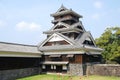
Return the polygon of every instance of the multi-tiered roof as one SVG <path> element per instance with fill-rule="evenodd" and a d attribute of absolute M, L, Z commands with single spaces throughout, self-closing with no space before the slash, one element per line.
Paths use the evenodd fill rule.
<path fill-rule="evenodd" d="M 58 11 L 50 15 L 55 18 L 54 19 L 53 21 L 52 19 L 52 23 L 55 25 L 49 30 L 44 32 L 43 33 L 47 35 L 47 39 L 42 42 L 39 46 L 39 50 L 43 52 L 54 51 L 74 51 L 79 50 L 77 51 L 81 50 L 85 52 L 94 51 L 99 53 L 97 54 L 101 54 L 98 52 L 100 52 L 103 50 L 97 47 L 91 34 L 89 33 L 91 32 L 86 31 L 83 26 L 81 21 L 78 19 L 83 17 L 82 16 L 78 14 L 71 9 L 68 9 L 62 5 L 58 10 Z"/>

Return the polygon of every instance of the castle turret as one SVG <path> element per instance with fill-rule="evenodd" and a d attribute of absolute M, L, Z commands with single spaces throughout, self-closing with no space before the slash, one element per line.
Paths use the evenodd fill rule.
<path fill-rule="evenodd" d="M 85 30 L 83 26 L 81 21 L 78 19 L 83 17 L 82 16 L 78 14 L 71 9 L 68 9 L 66 8 L 62 5 L 58 10 L 56 13 L 51 14 L 52 17 L 54 17 L 54 21 L 53 19 L 52 22 L 54 24 L 54 28 L 53 26 L 49 31 L 43 32 L 48 35 L 48 36 L 56 32 L 63 34 L 64 36 L 68 36 L 67 37 L 75 40 L 80 34 L 81 36 L 84 31 L 85 33 Z"/>
<path fill-rule="evenodd" d="M 82 18 L 82 16 L 78 14 L 71 9 L 68 9 L 62 5 L 58 10 L 56 13 L 51 14 L 52 17 L 54 17 L 54 20 L 52 22 L 55 24 L 59 22 L 64 22 L 71 25 L 72 24 L 73 24 L 79 21 L 79 18 Z"/>
<path fill-rule="evenodd" d="M 51 14 L 51 16 L 55 19 L 51 21 L 54 25 L 50 30 L 43 32 L 43 33 L 47 35 L 47 37 L 40 45 L 39 43 L 38 49 L 43 53 L 41 65 L 42 65 L 43 71 L 48 72 L 59 72 L 70 73 L 73 75 L 77 73 L 77 75 L 83 75 L 83 68 L 82 64 L 84 64 L 91 61 L 94 62 L 100 62 L 101 58 L 101 53 L 102 49 L 98 48 L 96 45 L 92 36 L 89 32 L 84 29 L 84 25 L 83 27 L 81 20 L 80 22 L 80 18 L 82 18 L 82 16 L 78 14 L 71 9 L 68 9 L 62 5 L 55 13 Z"/>

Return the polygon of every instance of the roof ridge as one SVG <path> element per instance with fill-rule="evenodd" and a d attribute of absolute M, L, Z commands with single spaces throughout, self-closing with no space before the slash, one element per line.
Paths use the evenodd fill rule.
<path fill-rule="evenodd" d="M 5 42 L 1 42 L 0 40 L 0 43 L 5 44 L 17 45 L 26 46 L 37 47 L 37 45 L 33 45 L 23 44 L 15 43 Z"/>

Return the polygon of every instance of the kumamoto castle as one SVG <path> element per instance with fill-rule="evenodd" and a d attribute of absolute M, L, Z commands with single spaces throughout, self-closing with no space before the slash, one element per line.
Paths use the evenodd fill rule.
<path fill-rule="evenodd" d="M 62 5 L 55 13 L 54 13 L 50 15 L 54 18 L 52 21 L 53 27 L 47 31 L 43 32 L 48 37 L 42 42 L 38 43 L 38 45 L 28 45 L 12 43 L 4 42 L 0 42 L 0 80 L 13 80 L 17 78 L 33 75 L 37 74 L 46 73 L 59 73 L 73 75 L 85 75 L 86 73 L 86 64 L 89 63 L 95 63 L 93 64 L 100 63 L 101 61 L 101 51 L 102 53 L 103 49 L 97 47 L 91 34 L 89 31 L 86 31 L 80 19 L 82 18 L 82 15 L 79 14 L 75 12 L 71 9 L 68 9 Z"/>

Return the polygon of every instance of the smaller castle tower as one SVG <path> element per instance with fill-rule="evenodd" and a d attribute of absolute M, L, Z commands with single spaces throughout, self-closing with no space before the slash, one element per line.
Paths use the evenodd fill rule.
<path fill-rule="evenodd" d="M 55 19 L 51 22 L 55 25 L 49 30 L 44 32 L 43 33 L 47 35 L 47 39 L 42 42 L 39 46 L 38 49 L 43 53 L 42 60 L 41 64 L 44 72 L 54 72 L 69 73 L 73 75 L 83 75 L 84 71 L 83 70 L 83 65 L 87 63 L 98 62 L 100 62 L 101 58 L 101 51 L 103 50 L 97 47 L 91 34 L 89 33 L 91 32 L 87 32 L 83 26 L 81 20 L 80 22 L 80 18 L 82 18 L 82 16 L 78 14 L 71 9 L 68 9 L 62 5 L 62 6 L 54 13 L 50 15 Z"/>

